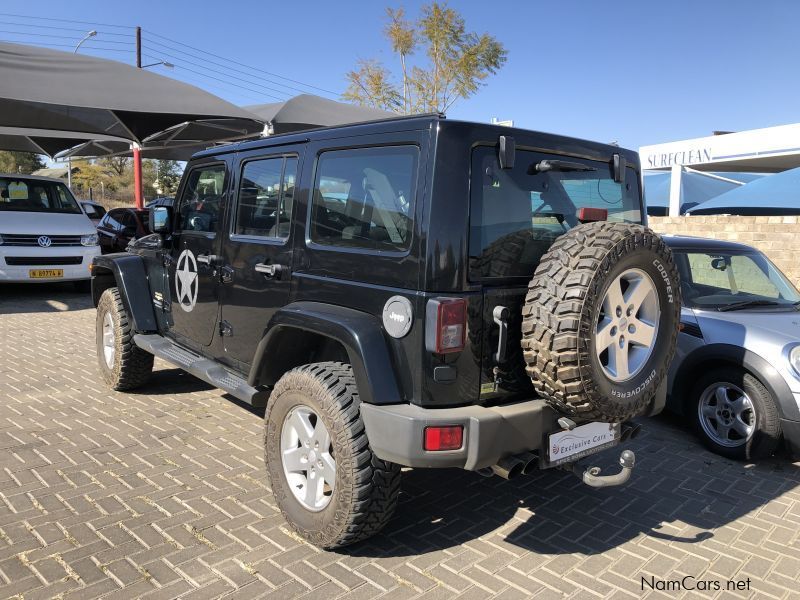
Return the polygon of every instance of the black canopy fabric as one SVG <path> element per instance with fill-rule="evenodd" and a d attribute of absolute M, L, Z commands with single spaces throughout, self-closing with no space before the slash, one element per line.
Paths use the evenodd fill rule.
<path fill-rule="evenodd" d="M 399 116 L 394 113 L 373 108 L 334 101 L 310 94 L 301 94 L 281 103 L 273 103 L 248 106 L 243 107 L 270 126 L 271 132 L 276 134 L 327 126 L 332 126 L 387 119 Z"/>
<path fill-rule="evenodd" d="M 89 135 L 83 133 L 64 131 L 57 131 L 27 128 L 0 127 L 0 150 L 26 152 L 46 155 L 52 159 L 56 154 L 80 144 L 84 144 L 93 139 L 100 144 L 115 144 L 119 147 L 129 148 L 130 140 L 97 134 Z"/>
<path fill-rule="evenodd" d="M 208 119 L 225 119 L 229 128 L 237 132 L 237 136 L 259 134 L 263 129 L 263 123 L 253 114 L 198 88 L 151 72 L 118 62 L 94 57 L 11 43 L 0 43 L 0 126 L 46 130 L 81 132 L 88 135 L 112 136 L 142 142 L 149 137 L 186 122 Z M 173 138 L 174 143 L 180 142 L 180 138 Z M 230 138 L 216 137 L 209 140 Z"/>
<path fill-rule="evenodd" d="M 131 156 L 132 152 L 129 141 L 119 141 L 91 140 L 56 154 L 57 159 L 74 158 L 92 158 L 112 156 Z M 147 144 L 141 148 L 141 157 L 151 159 L 188 161 L 194 153 L 198 152 L 214 145 L 212 142 L 187 142 L 179 143 L 174 142 L 155 145 Z"/>

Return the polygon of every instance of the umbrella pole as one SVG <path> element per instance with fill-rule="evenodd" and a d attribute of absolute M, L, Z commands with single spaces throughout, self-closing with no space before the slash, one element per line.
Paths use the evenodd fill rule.
<path fill-rule="evenodd" d="M 142 167 L 140 149 L 138 144 L 133 144 L 132 147 L 133 156 L 134 176 L 135 200 L 135 204 L 136 208 L 141 209 L 143 208 L 142 177 Z"/>

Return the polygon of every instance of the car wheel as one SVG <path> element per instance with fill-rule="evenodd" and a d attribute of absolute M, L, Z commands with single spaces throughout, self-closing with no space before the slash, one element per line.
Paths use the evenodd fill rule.
<path fill-rule="evenodd" d="M 134 345 L 130 318 L 122 302 L 118 289 L 114 287 L 104 291 L 98 303 L 96 321 L 96 343 L 99 368 L 103 379 L 112 389 L 120 391 L 133 389 L 146 383 L 152 372 L 154 356 Z"/>
<path fill-rule="evenodd" d="M 354 543 L 377 533 L 390 519 L 396 507 L 399 492 L 400 466 L 380 460 L 371 451 L 359 410 L 359 399 L 351 367 L 344 363 L 326 362 L 302 366 L 287 373 L 278 381 L 270 396 L 265 416 L 265 460 L 272 492 L 288 524 L 302 537 L 321 548 L 330 549 Z"/>
<path fill-rule="evenodd" d="M 775 401 L 770 393 L 758 379 L 746 371 L 735 366 L 716 369 L 701 377 L 694 387 L 690 409 L 693 416 L 695 428 L 706 446 L 715 453 L 732 459 L 743 460 L 763 458 L 771 455 L 778 446 L 781 436 L 780 421 Z"/>

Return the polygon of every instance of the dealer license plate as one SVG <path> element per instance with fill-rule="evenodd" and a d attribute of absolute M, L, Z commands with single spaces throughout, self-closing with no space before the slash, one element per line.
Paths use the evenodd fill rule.
<path fill-rule="evenodd" d="M 568 462 L 572 462 L 601 450 L 619 444 L 621 428 L 619 424 L 614 424 L 593 422 L 568 430 L 560 431 L 549 436 L 547 454 L 548 460 L 546 466 L 556 466 Z"/>
<path fill-rule="evenodd" d="M 62 278 L 64 273 L 63 269 L 33 269 L 29 271 L 29 278 Z"/>

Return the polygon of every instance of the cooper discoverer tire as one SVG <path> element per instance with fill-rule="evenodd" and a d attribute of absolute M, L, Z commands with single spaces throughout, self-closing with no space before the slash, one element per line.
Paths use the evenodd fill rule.
<path fill-rule="evenodd" d="M 318 547 L 330 549 L 348 545 L 370 537 L 382 529 L 394 513 L 399 495 L 400 465 L 381 460 L 371 451 L 359 409 L 360 400 L 350 365 L 336 362 L 324 362 L 301 366 L 283 375 L 270 395 L 265 416 L 265 461 L 272 492 L 284 517 L 293 530 Z M 320 484 L 316 490 L 312 487 L 315 482 Z"/>
<path fill-rule="evenodd" d="M 654 398 L 674 355 L 680 318 L 681 303 L 679 277 L 669 249 L 659 236 L 642 225 L 601 222 L 580 225 L 561 236 L 542 259 L 530 283 L 523 310 L 522 345 L 527 371 L 537 392 L 559 411 L 585 420 L 624 421 L 643 412 Z"/>
<path fill-rule="evenodd" d="M 134 389 L 146 383 L 150 377 L 153 369 L 154 356 L 136 346 L 133 341 L 133 332 L 130 319 L 119 294 L 118 288 L 114 287 L 105 290 L 101 296 L 97 306 L 96 327 L 96 341 L 99 369 L 104 382 L 114 390 L 121 391 Z"/>

